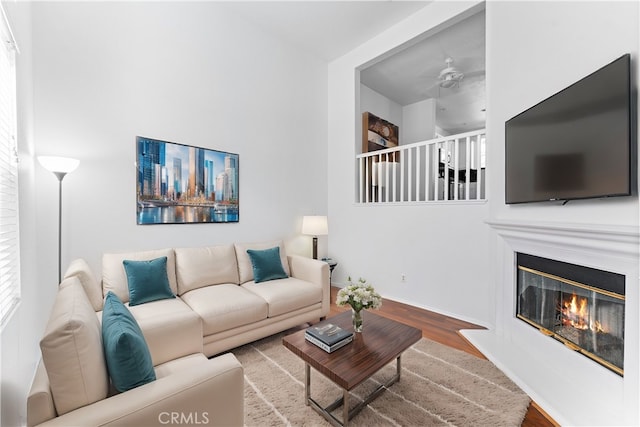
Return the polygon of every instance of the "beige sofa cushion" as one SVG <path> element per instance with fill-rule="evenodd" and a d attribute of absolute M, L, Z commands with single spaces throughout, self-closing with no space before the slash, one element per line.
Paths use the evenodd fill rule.
<path fill-rule="evenodd" d="M 123 263 L 124 260 L 134 260 L 136 261 L 149 260 L 165 256 L 167 257 L 167 273 L 170 287 L 173 293 L 177 295 L 176 265 L 174 249 L 162 249 L 155 250 L 124 253 L 104 254 L 102 261 L 102 284 L 103 298 L 110 291 L 117 295 L 123 303 L 129 302 L 129 292 L 127 278 Z"/>
<path fill-rule="evenodd" d="M 100 323 L 93 308 L 86 295 L 82 285 L 76 276 L 64 280 L 58 291 L 45 332 L 40 344 L 44 366 L 46 367 L 55 406 L 59 415 L 106 398 L 108 393 L 109 381 L 106 364 L 103 354 L 102 340 Z"/>
<path fill-rule="evenodd" d="M 209 335 L 244 325 L 257 322 L 267 318 L 268 308 L 266 301 L 255 294 L 235 284 L 220 284 L 222 285 L 204 287 L 188 292 L 180 297 L 202 318 L 204 336 Z"/>
<path fill-rule="evenodd" d="M 103 304 L 103 297 L 101 287 L 93 274 L 89 265 L 84 259 L 79 258 L 71 262 L 64 275 L 64 279 L 75 276 L 79 279 L 84 289 L 87 296 L 95 311 L 99 311 L 102 310 Z"/>
<path fill-rule="evenodd" d="M 180 374 L 180 372 L 203 363 L 206 363 L 208 359 L 203 353 L 197 353 L 169 361 L 154 367 L 157 379 L 168 377 L 174 374 Z"/>
<path fill-rule="evenodd" d="M 189 291 L 206 286 L 227 283 L 238 283 L 238 268 L 236 258 L 235 249 L 233 245 L 222 245 L 220 246 L 193 248 L 179 248 L 175 249 L 176 261 L 176 269 L 178 292 L 179 296 Z"/>
<path fill-rule="evenodd" d="M 269 310 L 268 317 L 273 317 L 291 312 L 309 306 L 322 302 L 323 294 L 321 286 L 291 277 L 290 278 L 273 280 L 257 283 L 250 281 L 243 284 L 242 288 L 246 289 L 258 295 L 268 303 Z"/>
<path fill-rule="evenodd" d="M 142 331 L 152 357 L 152 361 L 154 366 L 194 353 L 200 353 L 203 349 L 203 336 L 202 321 L 196 312 L 190 309 L 188 305 L 179 298 L 174 298 L 155 301 L 128 307 Z"/>
<path fill-rule="evenodd" d="M 247 253 L 247 249 L 262 250 L 272 248 L 278 246 L 283 267 L 287 275 L 290 276 L 290 272 L 285 249 L 282 241 L 274 241 L 270 242 L 246 243 L 235 244 L 239 276 L 239 283 L 242 284 L 254 279 L 252 264 L 250 259 Z"/>

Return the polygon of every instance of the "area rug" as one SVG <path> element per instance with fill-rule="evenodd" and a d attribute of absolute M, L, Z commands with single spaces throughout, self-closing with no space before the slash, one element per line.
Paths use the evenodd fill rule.
<path fill-rule="evenodd" d="M 403 354 L 401 380 L 387 389 L 351 420 L 350 426 L 520 426 L 530 401 L 529 397 L 490 362 L 427 339 L 422 339 Z M 238 348 L 233 351 L 245 369 L 245 426 L 326 426 L 331 425 L 304 402 L 304 362 L 282 345 L 282 333 Z M 311 373 L 311 395 L 325 407 L 341 395 L 340 389 L 312 368 Z M 368 380 L 353 390 L 350 401 L 354 405 L 371 391 L 394 375 L 396 369 L 395 360 Z M 341 411 L 335 412 L 341 420 Z"/>

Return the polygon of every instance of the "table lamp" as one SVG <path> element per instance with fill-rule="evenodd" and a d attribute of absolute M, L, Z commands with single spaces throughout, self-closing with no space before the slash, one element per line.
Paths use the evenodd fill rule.
<path fill-rule="evenodd" d="M 317 236 L 322 235 L 328 235 L 328 224 L 326 216 L 304 216 L 302 224 L 302 233 L 306 235 L 313 235 L 313 259 L 317 259 Z"/>

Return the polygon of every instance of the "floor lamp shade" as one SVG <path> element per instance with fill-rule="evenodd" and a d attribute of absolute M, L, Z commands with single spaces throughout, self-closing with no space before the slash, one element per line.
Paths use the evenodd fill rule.
<path fill-rule="evenodd" d="M 57 177 L 59 182 L 58 219 L 58 283 L 61 282 L 61 252 L 62 246 L 61 244 L 62 236 L 62 181 L 65 175 L 74 171 L 79 165 L 79 160 L 72 158 L 53 156 L 39 156 L 38 160 L 43 167 L 53 173 Z"/>
<path fill-rule="evenodd" d="M 304 216 L 302 224 L 302 233 L 306 235 L 313 235 L 313 258 L 317 260 L 317 236 L 322 235 L 328 235 L 328 222 L 326 216 Z"/>
<path fill-rule="evenodd" d="M 77 159 L 64 157 L 52 156 L 39 156 L 38 160 L 43 167 L 51 172 L 56 173 L 56 172 L 65 174 L 73 172 L 79 165 L 79 160 Z"/>

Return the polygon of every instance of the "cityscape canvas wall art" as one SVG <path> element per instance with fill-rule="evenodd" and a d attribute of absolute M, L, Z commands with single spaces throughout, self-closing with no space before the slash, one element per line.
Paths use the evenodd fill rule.
<path fill-rule="evenodd" d="M 138 136 L 136 140 L 137 150 L 137 224 L 229 223 L 239 221 L 239 155 L 220 151 L 196 147 Z"/>

